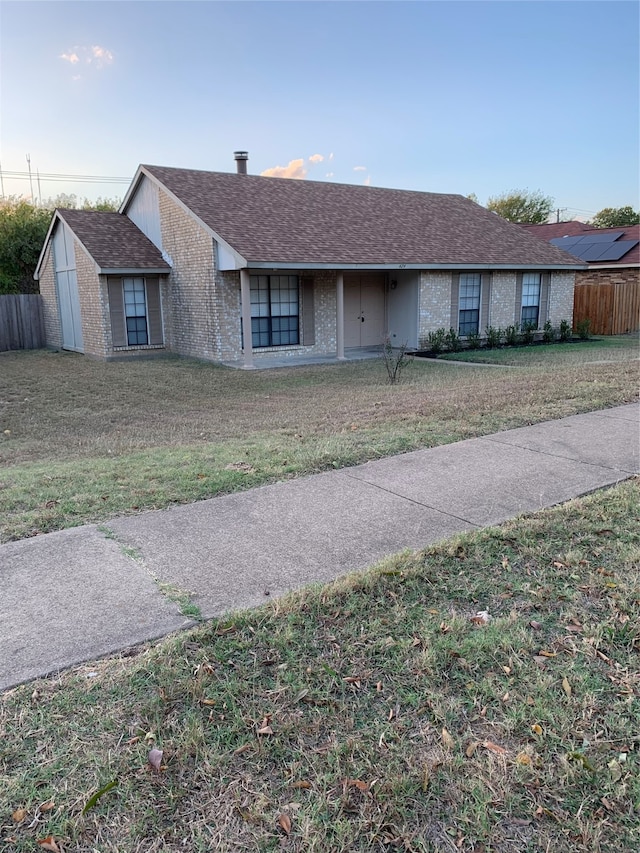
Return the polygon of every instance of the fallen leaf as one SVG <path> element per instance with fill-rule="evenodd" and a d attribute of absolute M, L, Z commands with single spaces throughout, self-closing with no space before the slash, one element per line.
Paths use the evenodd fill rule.
<path fill-rule="evenodd" d="M 290 835 L 292 826 L 291 824 L 291 820 L 286 813 L 280 813 L 278 819 L 278 824 L 287 836 Z"/>
<path fill-rule="evenodd" d="M 542 735 L 543 731 L 542 727 L 538 724 L 533 724 L 531 727 L 532 732 L 538 735 Z"/>
<path fill-rule="evenodd" d="M 470 621 L 474 624 L 480 625 L 484 625 L 488 624 L 491 618 L 487 610 L 482 611 L 478 611 L 474 616 L 470 617 Z"/>
<path fill-rule="evenodd" d="M 152 748 L 148 754 L 148 762 L 151 767 L 156 771 L 160 771 L 163 755 L 163 750 Z"/>
<path fill-rule="evenodd" d="M 483 742 L 484 749 L 485 748 L 497 754 L 505 754 L 507 750 L 491 741 L 487 741 Z"/>
<path fill-rule="evenodd" d="M 453 738 L 447 730 L 446 728 L 442 728 L 442 740 L 444 745 L 447 749 L 451 749 L 455 746 L 455 742 Z"/>
<path fill-rule="evenodd" d="M 516 758 L 516 763 L 522 765 L 531 765 L 531 757 L 525 752 L 520 752 Z"/>
<path fill-rule="evenodd" d="M 44 850 L 51 851 L 51 853 L 61 853 L 61 849 L 56 842 L 53 836 L 47 836 L 46 838 L 38 840 L 37 842 Z"/>
<path fill-rule="evenodd" d="M 354 787 L 362 793 L 366 793 L 369 789 L 369 784 L 359 779 L 346 779 L 346 787 Z"/>
<path fill-rule="evenodd" d="M 311 789 L 312 786 L 310 782 L 305 780 L 300 780 L 293 783 L 291 787 L 299 789 L 303 789 L 306 790 Z"/>
<path fill-rule="evenodd" d="M 531 629 L 537 630 L 541 630 L 543 626 L 539 621 L 533 620 L 529 622 Z"/>
<path fill-rule="evenodd" d="M 18 808 L 12 813 L 12 818 L 14 822 L 19 823 L 24 820 L 27 814 L 26 809 L 22 808 Z"/>
<path fill-rule="evenodd" d="M 201 700 L 201 704 L 207 706 L 213 706 L 216 704 L 216 700 L 215 700 L 211 698 L 205 698 Z"/>
<path fill-rule="evenodd" d="M 554 658 L 558 655 L 557 654 L 556 652 L 552 652 L 545 650 L 540 650 L 539 652 L 539 656 L 546 658 Z"/>
<path fill-rule="evenodd" d="M 479 745 L 479 741 L 472 741 L 466 748 L 465 753 L 468 758 L 471 758 L 476 751 Z"/>
<path fill-rule="evenodd" d="M 103 795 L 118 785 L 118 780 L 114 779 L 105 785 L 95 793 L 91 797 L 86 803 L 81 813 L 84 814 L 92 808 Z M 49 807 L 53 808 L 53 802 L 51 802 Z M 41 806 L 41 810 L 44 810 Z"/>
<path fill-rule="evenodd" d="M 571 697 L 572 689 L 566 677 L 563 677 L 562 682 L 562 687 L 567 697 Z"/>
<path fill-rule="evenodd" d="M 263 726 L 257 730 L 257 734 L 260 735 L 273 735 L 273 730 L 271 726 L 269 725 L 265 725 Z"/>

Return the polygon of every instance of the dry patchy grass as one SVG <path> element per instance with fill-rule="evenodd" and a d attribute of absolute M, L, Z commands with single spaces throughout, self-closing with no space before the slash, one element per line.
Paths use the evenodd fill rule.
<path fill-rule="evenodd" d="M 629 482 L 604 492 L 386 562 L 374 570 L 316 590 L 306 590 L 252 612 L 234 615 L 122 658 L 102 661 L 10 691 L 0 702 L 0 837 L 8 850 L 24 853 L 50 835 L 67 851 L 114 853 L 169 851 L 417 851 L 479 853 L 600 853 L 637 850 L 640 844 L 640 543 L 637 526 L 638 482 Z M 90 797 L 112 780 L 118 783 L 83 814 Z M 159 769 L 154 771 L 147 760 L 151 747 L 163 750 Z M 473 615 L 486 609 L 492 617 L 487 624 Z"/>
<path fill-rule="evenodd" d="M 388 455 L 626 402 L 637 398 L 637 339 L 625 338 L 615 348 L 591 342 L 563 347 L 548 363 L 486 368 L 415 361 L 404 373 L 401 385 L 388 386 L 382 360 L 247 372 L 173 358 L 135 362 L 100 363 L 71 353 L 21 352 L 0 354 L 0 511 L 4 541 L 149 508 L 158 508 L 290 477 L 353 464 Z"/>

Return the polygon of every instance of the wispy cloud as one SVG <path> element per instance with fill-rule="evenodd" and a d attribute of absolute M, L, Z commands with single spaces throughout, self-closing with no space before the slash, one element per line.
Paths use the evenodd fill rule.
<path fill-rule="evenodd" d="M 330 178 L 334 177 L 335 172 L 327 172 L 325 176 L 325 177 Z"/>
<path fill-rule="evenodd" d="M 315 164 L 319 163 L 324 161 L 324 156 L 320 154 L 315 154 L 313 155 L 312 155 L 308 158 L 310 163 Z"/>
<path fill-rule="evenodd" d="M 367 171 L 367 168 L 364 166 L 356 166 L 352 168 L 355 171 Z"/>
<path fill-rule="evenodd" d="M 92 45 L 90 46 L 75 46 L 64 53 L 60 54 L 59 58 L 69 63 L 74 66 L 79 64 L 92 66 L 98 70 L 112 64 L 114 60 L 114 54 L 108 49 L 99 45 Z"/>

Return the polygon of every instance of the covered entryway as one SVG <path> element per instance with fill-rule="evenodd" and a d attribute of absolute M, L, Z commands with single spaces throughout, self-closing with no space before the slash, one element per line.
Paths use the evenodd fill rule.
<path fill-rule="evenodd" d="M 385 274 L 374 271 L 344 272 L 344 347 L 365 347 L 382 345 L 386 329 L 385 316 Z"/>

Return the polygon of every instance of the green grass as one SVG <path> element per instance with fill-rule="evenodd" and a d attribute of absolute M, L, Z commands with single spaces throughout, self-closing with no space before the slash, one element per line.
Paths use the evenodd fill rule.
<path fill-rule="evenodd" d="M 454 353 L 444 353 L 439 357 L 451 361 L 466 361 L 476 363 L 522 366 L 543 365 L 553 365 L 560 359 L 563 365 L 577 364 L 585 360 L 590 362 L 601 361 L 626 361 L 637 358 L 638 335 L 632 335 L 592 338 L 588 340 L 539 345 L 509 347 L 505 346 L 492 349 L 484 349 Z"/>
<path fill-rule="evenodd" d="M 6 850 L 25 853 L 50 834 L 67 851 L 222 851 L 457 851 L 495 853 L 604 853 L 640 849 L 640 538 L 637 525 L 640 484 L 633 481 L 497 527 L 460 536 L 421 552 L 401 554 L 369 571 L 318 589 L 308 589 L 249 612 L 235 614 L 137 651 L 137 655 L 100 661 L 10 691 L 0 699 L 0 837 Z M 161 770 L 153 770 L 146 761 L 151 746 L 162 750 Z M 488 624 L 472 622 L 476 612 L 487 610 Z M 83 808 L 104 789 L 85 814 Z"/>
<path fill-rule="evenodd" d="M 522 352 L 520 368 L 465 368 L 457 364 L 414 362 L 403 373 L 401 385 L 388 385 L 383 360 L 245 372 L 174 358 L 136 362 L 99 363 L 73 353 L 13 352 L 0 354 L 0 541 L 9 541 L 88 522 L 103 522 L 114 516 L 192 501 L 287 478 L 355 464 L 393 454 L 635 400 L 638 388 L 638 340 L 633 336 L 549 348 L 544 363 L 539 363 L 541 347 Z"/>

